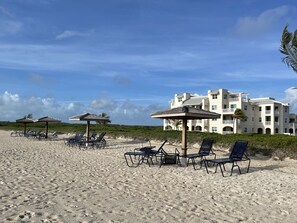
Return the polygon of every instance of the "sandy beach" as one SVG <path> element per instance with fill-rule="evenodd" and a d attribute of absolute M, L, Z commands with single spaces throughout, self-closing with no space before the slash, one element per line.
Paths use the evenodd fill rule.
<path fill-rule="evenodd" d="M 128 168 L 123 157 L 124 152 L 132 150 L 140 145 L 130 139 L 112 139 L 107 137 L 107 148 L 99 150 L 82 150 L 65 146 L 63 140 L 52 141 L 36 140 L 19 137 L 10 137 L 10 131 L 0 131 L 0 189 L 0 222 L 130 222 L 260 222 L 297 222 L 297 161 L 288 158 L 283 161 L 276 161 L 270 158 L 257 155 L 251 157 L 252 161 L 249 173 L 223 178 L 220 173 L 207 174 L 204 168 L 199 170 L 193 170 L 192 166 L 185 167 L 173 166 L 149 166 L 144 164 L 136 168 Z M 165 144 L 165 150 L 172 150 L 177 146 Z M 218 151 L 214 148 L 218 155 L 224 155 L 224 151 Z M 162 142 L 152 142 L 153 145 L 159 146 Z"/>

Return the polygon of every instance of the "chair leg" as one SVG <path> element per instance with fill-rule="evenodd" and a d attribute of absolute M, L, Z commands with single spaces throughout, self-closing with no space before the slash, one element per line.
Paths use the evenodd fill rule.
<path fill-rule="evenodd" d="M 138 156 L 138 161 L 135 165 L 135 162 L 134 162 L 131 154 L 124 154 L 124 155 L 126 162 L 127 166 L 130 167 L 138 167 L 143 161 L 143 159 L 142 158 Z M 130 159 L 130 163 L 131 163 L 130 165 L 128 160 L 127 157 L 128 155 Z M 134 159 L 135 160 L 137 155 L 133 155 L 135 156 Z"/>
<path fill-rule="evenodd" d="M 238 168 L 239 174 L 241 174 L 241 170 L 238 164 L 237 165 L 237 161 L 236 164 L 234 161 L 232 164 L 231 172 L 230 176 L 232 176 L 234 167 L 236 166 Z"/>
<path fill-rule="evenodd" d="M 203 160 L 204 165 L 207 172 L 208 175 L 209 173 L 208 168 L 208 164 L 207 160 Z"/>
<path fill-rule="evenodd" d="M 247 174 L 249 171 L 251 160 L 249 158 L 249 161 L 247 169 Z"/>
<path fill-rule="evenodd" d="M 222 167 L 220 166 L 223 165 L 223 166 L 225 170 L 224 164 L 221 164 L 219 162 L 218 166 L 219 165 L 221 172 L 222 176 L 225 177 L 223 171 Z"/>

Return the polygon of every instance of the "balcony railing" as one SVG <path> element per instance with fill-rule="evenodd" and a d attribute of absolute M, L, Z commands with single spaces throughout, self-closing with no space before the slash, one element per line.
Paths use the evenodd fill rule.
<path fill-rule="evenodd" d="M 232 120 L 223 120 L 223 124 L 233 124 L 234 121 Z"/>
<path fill-rule="evenodd" d="M 231 111 L 231 113 L 235 111 L 235 108 L 226 108 L 228 109 L 223 109 L 223 113 L 230 113 Z"/>

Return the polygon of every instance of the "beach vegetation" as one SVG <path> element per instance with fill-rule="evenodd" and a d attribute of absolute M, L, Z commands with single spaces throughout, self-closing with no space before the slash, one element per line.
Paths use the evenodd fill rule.
<path fill-rule="evenodd" d="M 229 148 L 237 140 L 246 140 L 249 142 L 248 151 L 251 154 L 255 154 L 260 153 L 264 155 L 272 156 L 276 152 L 286 157 L 297 158 L 297 137 L 288 135 L 280 134 L 271 135 L 263 134 L 231 134 L 223 135 L 215 133 L 211 133 L 188 131 L 187 141 L 189 147 L 201 142 L 205 138 L 214 139 L 216 147 Z M 130 138 L 132 139 L 141 137 L 153 140 L 163 141 L 167 139 L 169 143 L 177 145 L 177 148 L 181 143 L 181 131 L 173 130 L 166 130 L 164 131 L 162 126 L 138 126 L 118 125 L 112 124 L 106 125 L 90 124 L 90 131 L 95 131 L 98 133 L 105 131 L 108 137 L 115 138 Z M 86 124 L 78 123 L 51 123 L 49 126 L 49 131 L 56 131 L 60 134 L 68 133 L 73 134 L 77 132 L 81 132 L 86 131 Z M 24 126 L 19 123 L 11 122 L 0 122 L 0 129 L 13 131 L 18 130 L 22 131 Z M 27 123 L 27 129 L 31 128 L 32 129 L 39 130 L 44 129 L 44 123 Z"/>

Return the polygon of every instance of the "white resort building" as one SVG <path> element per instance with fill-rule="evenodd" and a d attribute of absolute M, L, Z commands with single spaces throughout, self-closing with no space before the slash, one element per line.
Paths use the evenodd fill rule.
<path fill-rule="evenodd" d="M 233 93 L 225 89 L 220 89 L 216 90 L 209 90 L 207 96 L 201 96 L 194 94 L 186 93 L 180 94 L 176 94 L 174 98 L 171 102 L 171 108 L 183 106 L 191 106 L 197 108 L 215 112 L 221 114 L 221 119 L 205 120 L 192 120 L 188 121 L 188 130 L 191 131 L 210 132 L 223 134 L 244 133 L 273 134 L 284 134 L 297 135 L 297 122 L 296 115 L 292 114 L 289 114 L 289 104 L 280 102 L 271 97 L 263 98 L 248 98 L 246 93 Z M 175 120 L 164 120 L 164 130 L 180 130 L 181 128 L 180 122 Z M 237 108 L 242 110 L 247 118 L 244 122 L 233 118 L 234 113 Z"/>

